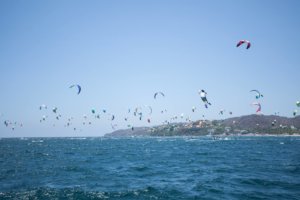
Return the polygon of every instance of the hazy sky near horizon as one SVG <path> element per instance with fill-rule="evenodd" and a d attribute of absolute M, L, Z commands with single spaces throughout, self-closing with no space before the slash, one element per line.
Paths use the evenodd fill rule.
<path fill-rule="evenodd" d="M 250 104 L 256 100 L 254 94 L 248 91 L 258 88 L 265 96 L 260 100 L 263 114 L 273 114 L 277 112 L 284 116 L 292 117 L 292 113 L 296 108 L 295 102 L 300 99 L 299 81 L 300 65 L 299 47 L 300 43 L 300 1 L 294 0 L 285 1 L 257 0 L 250 1 L 192 0 L 182 1 L 166 0 L 141 1 L 135 0 L 89 1 L 63 0 L 32 1 L 2 0 L 0 4 L 0 88 L 1 92 L 0 105 L 0 137 L 31 136 L 99 136 L 112 131 L 111 124 L 118 124 L 118 128 L 125 128 L 129 124 L 136 126 L 147 126 L 160 124 L 175 115 L 180 116 L 183 112 L 185 117 L 190 116 L 192 120 L 201 119 L 203 114 L 209 119 L 217 119 L 230 117 L 227 111 L 232 111 L 234 116 L 253 114 L 256 108 Z M 128 109 L 151 104 L 154 113 L 149 117 L 146 113 L 142 122 L 131 115 L 128 122 L 124 120 Z M 91 112 L 92 107 L 98 112 L 103 108 L 117 117 L 112 123 L 107 115 L 100 114 L 101 120 L 94 119 Z M 205 89 L 212 104 L 209 109 L 205 109 L 198 93 L 198 89 Z M 4 125 L 4 119 L 23 124 L 23 128 L 16 127 L 14 131 Z M 248 50 L 243 46 L 236 48 L 236 43 L 242 39 L 250 40 L 253 46 Z M 69 89 L 71 84 L 79 84 L 83 87 L 81 94 L 77 95 L 75 90 Z M 58 122 L 50 109 L 56 106 L 62 117 Z M 156 91 L 164 91 L 165 98 L 152 99 Z M 88 126 L 82 124 L 84 113 L 93 124 Z M 68 128 L 64 127 L 69 117 L 75 117 L 72 126 Z M 37 108 L 42 104 L 47 104 L 48 110 L 41 111 Z M 226 115 L 219 116 L 220 109 L 226 109 Z M 43 115 L 49 116 L 45 122 L 39 123 Z M 198 107 L 195 113 L 190 110 L 194 106 Z M 159 113 L 163 109 L 169 110 L 164 114 Z M 151 117 L 151 125 L 146 122 Z M 73 127 L 77 127 L 77 131 L 73 131 Z"/>

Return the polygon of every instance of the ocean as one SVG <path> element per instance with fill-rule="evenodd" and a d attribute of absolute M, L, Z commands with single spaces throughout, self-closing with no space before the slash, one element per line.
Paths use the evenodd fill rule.
<path fill-rule="evenodd" d="M 160 137 L 122 138 L 35 138 L 0 138 L 0 199 L 121 199 L 208 199 L 241 199 L 245 200 L 250 199 L 300 199 L 300 137 L 225 137 L 214 140 L 209 137 Z"/>

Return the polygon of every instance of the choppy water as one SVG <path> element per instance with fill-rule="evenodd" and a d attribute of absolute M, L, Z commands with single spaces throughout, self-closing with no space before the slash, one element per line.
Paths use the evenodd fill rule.
<path fill-rule="evenodd" d="M 0 139 L 0 199 L 300 199 L 300 137 L 230 137 L 223 140 L 212 140 L 206 137 L 182 138 L 136 138 L 118 139 L 96 138 L 40 138 Z"/>

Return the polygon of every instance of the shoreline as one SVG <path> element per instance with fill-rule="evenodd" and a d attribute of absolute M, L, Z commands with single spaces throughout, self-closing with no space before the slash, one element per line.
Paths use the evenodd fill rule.
<path fill-rule="evenodd" d="M 103 138 L 107 139 L 112 138 L 158 138 L 187 138 L 187 137 L 191 138 L 206 137 L 211 138 L 218 137 L 216 138 L 225 137 L 300 137 L 300 134 L 292 134 L 294 135 L 286 134 L 279 134 L 281 135 L 275 134 L 244 134 L 240 135 L 232 134 L 227 135 L 222 134 L 218 135 L 198 135 L 200 136 L 194 135 L 183 135 L 163 136 L 150 136 L 152 135 L 140 136 L 135 135 L 127 136 L 77 136 L 73 137 L 69 136 L 65 137 L 0 137 L 0 141 L 2 139 L 18 139 L 22 140 L 33 139 L 82 139 L 82 140 L 90 138 Z"/>

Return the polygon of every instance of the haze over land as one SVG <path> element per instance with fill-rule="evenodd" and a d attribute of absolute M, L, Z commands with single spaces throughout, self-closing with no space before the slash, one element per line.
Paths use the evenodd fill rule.
<path fill-rule="evenodd" d="M 261 135 L 276 135 L 280 136 L 287 135 L 300 135 L 300 116 L 293 118 L 282 117 L 273 115 L 268 116 L 260 115 L 247 115 L 249 116 L 244 116 L 225 119 L 226 120 L 198 120 L 193 122 L 185 123 L 175 123 L 152 127 L 140 127 L 133 129 L 118 130 L 111 133 L 106 134 L 105 136 L 110 137 L 117 137 L 140 136 L 208 136 L 231 135 L 237 136 L 238 135 L 260 134 Z"/>

